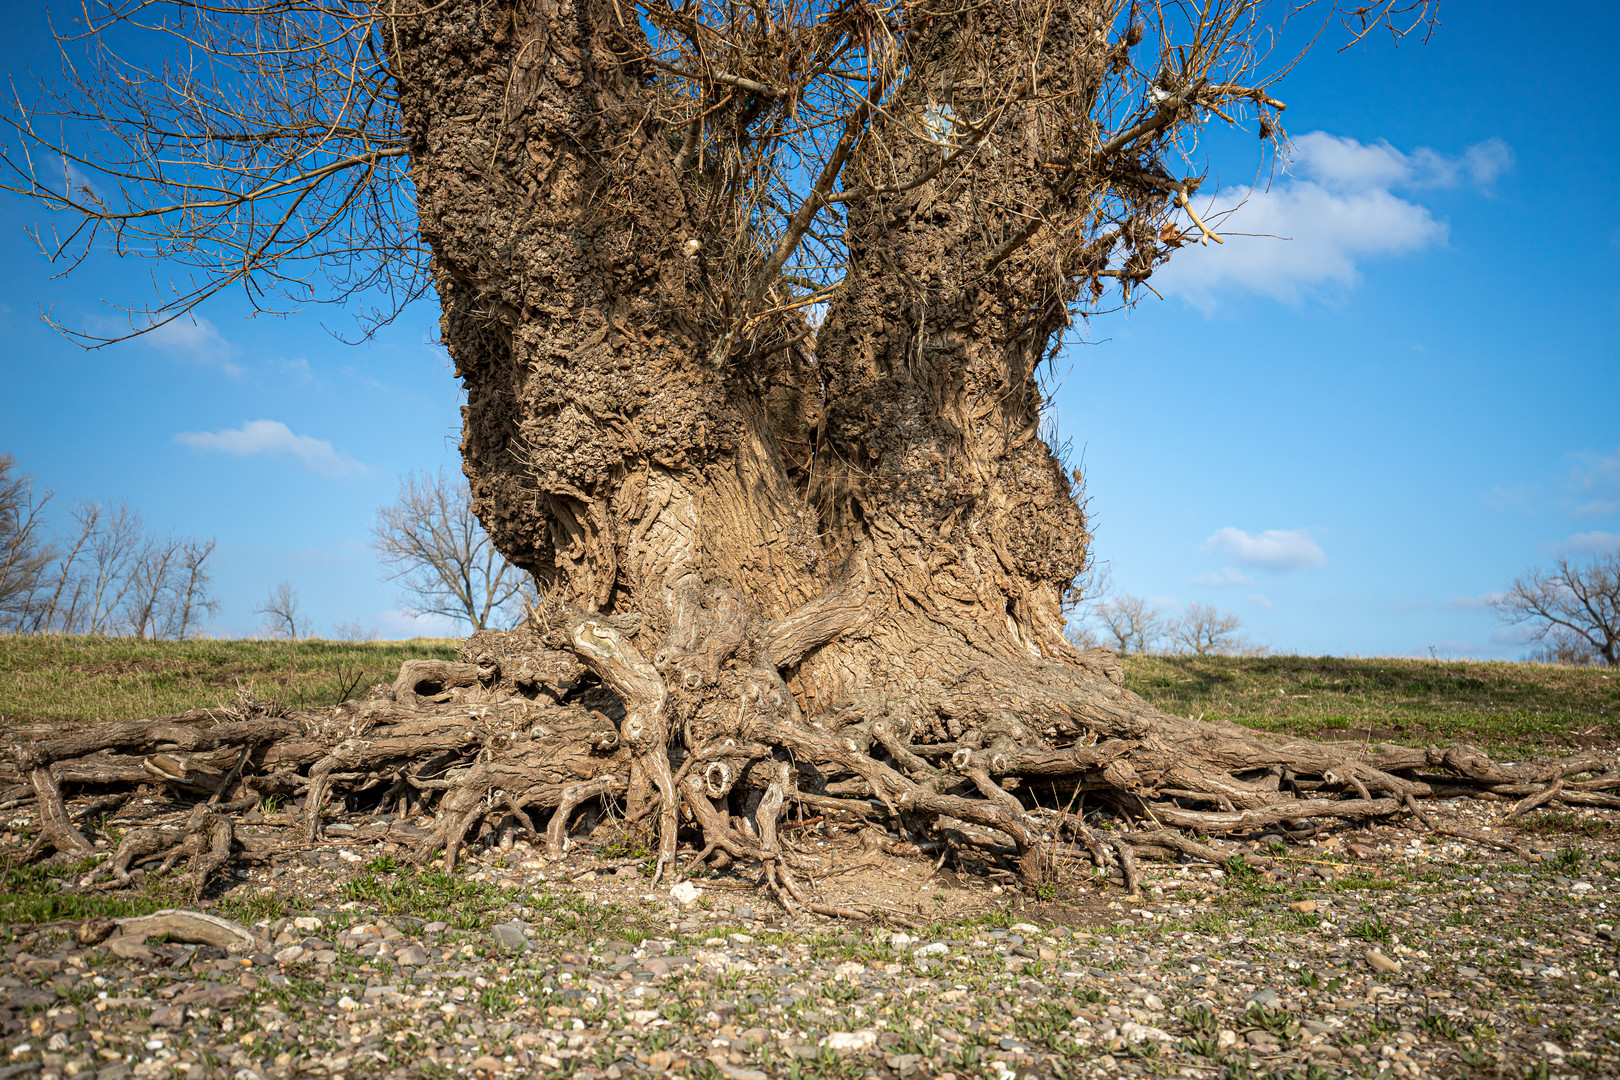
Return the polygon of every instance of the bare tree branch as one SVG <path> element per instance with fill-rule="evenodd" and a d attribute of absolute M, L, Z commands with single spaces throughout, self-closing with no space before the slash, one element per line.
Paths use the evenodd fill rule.
<path fill-rule="evenodd" d="M 1513 580 L 1503 596 L 1493 604 L 1499 615 L 1506 623 L 1527 625 L 1536 640 L 1557 639 L 1568 645 L 1570 637 L 1583 642 L 1609 666 L 1620 666 L 1620 546 L 1613 552 L 1599 554 L 1582 563 L 1560 555 L 1549 570 L 1534 569 Z"/>
<path fill-rule="evenodd" d="M 434 476 L 413 473 L 401 478 L 398 500 L 378 511 L 371 530 L 376 554 L 394 570 L 390 577 L 403 585 L 411 611 L 417 614 L 436 614 L 467 623 L 474 631 L 488 628 L 494 620 L 517 618 L 528 576 L 507 561 L 496 549 L 473 512 L 465 481 L 448 478 L 442 471 Z"/>

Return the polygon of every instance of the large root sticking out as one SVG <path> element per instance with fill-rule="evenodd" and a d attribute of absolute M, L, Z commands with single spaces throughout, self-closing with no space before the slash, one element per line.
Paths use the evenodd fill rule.
<path fill-rule="evenodd" d="M 252 700 L 163 719 L 9 731 L 7 806 L 35 808 L 40 829 L 29 856 L 83 857 L 97 848 L 69 812 L 66 794 L 97 792 L 99 806 L 114 805 L 140 784 L 158 787 L 192 808 L 182 828 L 131 830 L 79 888 L 116 890 L 140 880 L 142 867 L 186 867 L 194 894 L 233 862 L 271 859 L 276 847 L 237 836 L 237 817 L 267 796 L 302 800 L 302 817 L 290 845 L 318 839 L 330 806 L 433 812 L 411 858 L 453 867 L 471 838 L 524 833 L 560 857 L 579 818 L 607 815 L 646 837 L 665 880 L 704 868 L 748 872 L 785 907 L 859 920 L 877 913 L 819 903 L 814 879 L 830 870 L 829 849 L 796 844 L 795 833 L 810 820 L 857 845 L 1037 883 L 1065 858 L 1116 869 L 1127 891 L 1137 890 L 1139 857 L 1174 856 L 1220 861 L 1224 855 L 1191 835 L 1218 836 L 1279 830 L 1305 834 L 1325 823 L 1413 815 L 1434 831 L 1497 845 L 1503 841 L 1451 829 L 1419 808 L 1421 800 L 1465 794 L 1519 803 L 1620 807 L 1620 757 L 1610 751 L 1506 766 L 1466 747 L 1387 750 L 1379 753 L 1168 716 L 1119 687 L 1118 664 L 1098 650 L 1060 668 L 1034 666 L 1018 701 L 986 700 L 933 723 L 879 699 L 808 719 L 781 673 L 815 638 L 798 619 L 753 633 L 726 632 L 738 623 L 723 597 L 690 607 L 649 659 L 632 642 L 633 620 L 551 608 L 510 634 L 482 631 L 464 645 L 462 663 L 408 661 L 395 683 L 330 709 L 284 713 Z M 1118 825 L 1104 837 L 1091 827 L 1100 808 Z"/>

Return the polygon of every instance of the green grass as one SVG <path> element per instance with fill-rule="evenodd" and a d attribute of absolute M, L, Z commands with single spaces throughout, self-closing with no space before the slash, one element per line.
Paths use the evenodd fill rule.
<path fill-rule="evenodd" d="M 13 868 L 0 873 L 0 927 L 60 920 L 81 920 L 94 917 L 122 917 L 146 914 L 183 903 L 185 899 L 184 886 L 176 874 L 149 878 L 139 891 L 131 893 L 65 893 L 62 882 L 88 872 L 99 859 L 93 857 L 65 867 L 36 865 Z"/>
<path fill-rule="evenodd" d="M 1125 685 L 1161 708 L 1177 714 L 1223 719 L 1263 730 L 1323 738 L 1406 744 L 1472 742 L 1500 755 L 1531 753 L 1572 743 L 1620 744 L 1620 671 L 1513 663 L 1386 658 L 1129 656 L 1124 659 Z M 13 722 L 140 718 L 229 703 L 241 687 L 300 708 L 336 703 L 345 685 L 360 693 L 376 682 L 393 680 L 402 661 L 413 658 L 454 659 L 459 642 L 443 638 L 369 644 L 305 640 L 293 650 L 288 643 L 256 640 L 163 642 L 74 637 L 0 637 L 0 721 Z"/>
<path fill-rule="evenodd" d="M 1528 817 L 1516 823 L 1518 829 L 1535 835 L 1556 836 L 1575 834 L 1593 838 L 1620 839 L 1620 823 L 1599 818 L 1585 818 L 1572 813 L 1553 813 L 1549 812 Z"/>
<path fill-rule="evenodd" d="M 531 920 L 549 919 L 559 930 L 593 937 L 612 936 L 638 943 L 657 927 L 641 925 L 641 917 L 633 910 L 616 904 L 588 901 L 575 896 L 555 896 L 548 892 L 535 893 L 472 880 L 459 874 L 411 868 L 375 869 L 376 860 L 344 887 L 344 900 L 357 901 L 385 916 L 406 915 L 445 922 L 457 930 L 484 930 L 508 915 L 511 904 L 529 909 Z"/>
<path fill-rule="evenodd" d="M 51 636 L 0 636 L 0 721 L 7 723 L 139 719 L 230 703 L 241 688 L 296 708 L 335 704 L 347 685 L 351 696 L 362 694 L 374 683 L 394 680 L 402 661 L 414 658 L 455 659 L 459 641 L 440 639 L 360 643 L 307 640 L 296 643 L 259 640 L 142 641 L 137 639 Z"/>
<path fill-rule="evenodd" d="M 1582 742 L 1612 745 L 1620 741 L 1620 671 L 1505 662 L 1424 660 L 1395 658 L 1131 656 L 1124 658 L 1125 685 L 1159 707 L 1179 715 L 1228 720 L 1262 730 L 1320 738 L 1399 744 L 1468 742 L 1498 751 L 1529 752 Z"/>

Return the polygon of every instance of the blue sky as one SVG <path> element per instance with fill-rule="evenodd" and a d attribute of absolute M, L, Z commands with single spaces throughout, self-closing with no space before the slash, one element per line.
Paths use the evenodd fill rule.
<path fill-rule="evenodd" d="M 1217 137 L 1199 150 L 1212 167 L 1200 198 L 1217 209 L 1241 204 L 1221 225 L 1227 245 L 1186 249 L 1153 283 L 1165 296 L 1086 325 L 1052 374 L 1056 420 L 1086 472 L 1098 552 L 1118 587 L 1170 607 L 1203 600 L 1240 613 L 1253 637 L 1280 652 L 1521 656 L 1525 647 L 1481 603 L 1513 575 L 1555 553 L 1620 543 L 1620 220 L 1615 207 L 1620 125 L 1595 84 L 1620 17 L 1610 3 L 1561 4 L 1543 26 L 1527 26 L 1522 3 L 1446 4 L 1443 26 L 1428 44 L 1373 39 L 1342 54 L 1319 49 L 1277 88 L 1295 144 L 1292 164 L 1249 192 L 1261 161 L 1253 137 Z M 155 531 L 218 537 L 219 634 L 256 632 L 254 608 L 275 581 L 292 580 L 318 633 L 353 620 L 392 637 L 429 628 L 407 618 L 367 548 L 366 525 L 407 469 L 454 469 L 460 392 L 432 335 L 437 312 L 423 304 L 366 346 L 344 346 L 326 330 L 353 331 L 343 312 L 318 308 L 292 317 L 247 319 L 235 298 L 223 297 L 163 335 L 86 353 L 40 323 L 44 307 L 71 325 L 107 317 L 101 299 L 140 299 L 153 279 L 149 263 L 102 258 L 60 282 L 22 230 L 35 216 L 20 199 L 0 196 L 0 443 L 66 507 L 82 499 L 129 500 Z M 0 48 L 7 72 L 50 63 L 43 18 L 28 14 Z"/>

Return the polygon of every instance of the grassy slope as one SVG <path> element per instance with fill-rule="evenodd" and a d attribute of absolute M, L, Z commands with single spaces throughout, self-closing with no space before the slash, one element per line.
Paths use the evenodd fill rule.
<path fill-rule="evenodd" d="M 1471 741 L 1500 751 L 1575 744 L 1620 745 L 1620 672 L 1523 664 L 1379 658 L 1133 656 L 1125 658 L 1126 685 L 1166 710 L 1184 715 L 1226 718 L 1252 727 L 1318 737 L 1411 743 Z M 357 675 L 359 689 L 394 678 L 401 660 L 414 657 L 454 658 L 457 640 L 435 639 L 377 643 L 299 642 L 295 651 L 286 642 L 252 641 L 143 642 L 125 639 L 0 637 L 0 716 L 6 721 L 140 718 L 230 702 L 240 686 L 300 708 L 331 704 Z"/>
<path fill-rule="evenodd" d="M 1392 658 L 1131 656 L 1125 660 L 1126 685 L 1160 707 L 1180 715 L 1228 719 L 1254 728 L 1324 738 L 1412 744 L 1469 742 L 1496 750 L 1532 750 L 1555 746 L 1620 744 L 1620 671 L 1504 662 L 1461 662 Z"/>
<path fill-rule="evenodd" d="M 433 639 L 372 643 L 301 641 L 294 647 L 285 642 L 253 640 L 203 640 L 164 642 L 78 637 L 0 637 L 0 716 L 6 723 L 96 719 L 131 719 L 163 715 L 229 703 L 241 688 L 298 708 L 335 704 L 345 685 L 356 685 L 360 694 L 374 683 L 393 680 L 403 659 L 423 658 L 455 659 L 459 640 Z"/>

